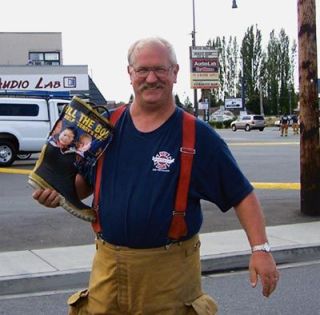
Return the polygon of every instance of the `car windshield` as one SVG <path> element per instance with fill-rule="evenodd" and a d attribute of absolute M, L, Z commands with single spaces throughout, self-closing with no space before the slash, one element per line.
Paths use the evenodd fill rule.
<path fill-rule="evenodd" d="M 264 120 L 264 117 L 262 116 L 254 116 L 253 119 L 256 120 Z"/>

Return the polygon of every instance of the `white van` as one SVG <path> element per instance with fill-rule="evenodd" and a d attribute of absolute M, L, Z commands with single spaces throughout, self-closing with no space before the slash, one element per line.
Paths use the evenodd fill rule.
<path fill-rule="evenodd" d="M 57 120 L 64 106 L 71 101 L 67 99 L 61 99 L 49 97 L 28 97 L 19 95 L 15 96 L 10 96 L 0 95 L 0 167 L 11 165 L 16 159 L 18 155 L 28 155 L 32 153 L 40 152 L 43 145 L 50 131 Z"/>

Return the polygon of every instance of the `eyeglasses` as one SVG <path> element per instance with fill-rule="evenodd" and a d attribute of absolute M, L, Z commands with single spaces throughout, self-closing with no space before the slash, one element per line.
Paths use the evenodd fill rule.
<path fill-rule="evenodd" d="M 132 65 L 131 67 L 138 78 L 146 78 L 149 76 L 150 72 L 152 72 L 159 78 L 164 78 L 166 77 L 173 66 L 172 64 L 171 66 L 167 67 L 142 67 L 134 68 Z"/>

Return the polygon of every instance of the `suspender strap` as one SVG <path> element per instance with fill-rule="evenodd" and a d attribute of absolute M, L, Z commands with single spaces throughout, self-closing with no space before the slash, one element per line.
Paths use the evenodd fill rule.
<path fill-rule="evenodd" d="M 180 174 L 179 176 L 174 210 L 168 237 L 173 240 L 178 240 L 187 235 L 187 227 L 185 219 L 185 213 L 187 206 L 187 202 L 192 168 L 194 153 L 195 155 L 195 118 L 193 115 L 183 112 L 182 148 L 180 148 L 181 156 Z"/>
<path fill-rule="evenodd" d="M 187 207 L 187 202 L 193 161 L 193 157 L 195 153 L 195 118 L 193 115 L 183 112 L 182 148 L 180 148 L 181 158 L 180 156 L 181 163 L 175 202 L 175 210 L 174 210 L 168 237 L 173 240 L 178 240 L 187 234 L 187 228 L 185 220 L 185 211 Z M 99 204 L 101 181 L 103 162 L 106 152 L 100 158 L 97 163 L 96 178 L 94 188 L 94 193 L 93 206 L 96 211 L 96 221 L 92 225 L 94 232 L 98 233 L 102 231 L 98 212 L 99 210 Z M 125 104 L 116 110 L 111 116 L 110 121 L 114 126 L 126 108 Z"/>
<path fill-rule="evenodd" d="M 96 176 L 94 188 L 94 190 L 93 207 L 96 212 L 96 220 L 93 224 L 92 222 L 92 227 L 95 233 L 99 233 L 102 229 L 101 228 L 99 214 L 98 215 L 99 207 L 100 191 L 101 185 L 101 181 L 103 162 L 106 153 L 104 153 L 99 159 L 97 163 Z M 115 125 L 122 114 L 126 108 L 126 105 L 122 105 L 116 110 L 111 114 L 110 121 L 112 125 Z"/>

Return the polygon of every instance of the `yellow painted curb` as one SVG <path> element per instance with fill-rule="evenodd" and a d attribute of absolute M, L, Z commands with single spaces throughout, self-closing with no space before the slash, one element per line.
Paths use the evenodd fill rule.
<path fill-rule="evenodd" d="M 279 190 L 300 190 L 300 183 L 277 183 L 257 182 L 253 182 L 251 183 L 256 189 L 260 189 Z M 25 175 L 29 175 L 31 172 L 31 170 L 20 169 L 4 168 L 0 168 L 0 173 L 17 174 Z"/>
<path fill-rule="evenodd" d="M 258 182 L 252 182 L 251 184 L 257 189 L 272 189 L 277 190 L 275 189 L 286 190 L 300 190 L 300 183 L 266 183 L 262 182 L 256 183 Z"/>
<path fill-rule="evenodd" d="M 0 168 L 0 173 L 17 174 L 25 175 L 29 175 L 31 172 L 31 170 L 21 169 L 5 168 Z"/>

